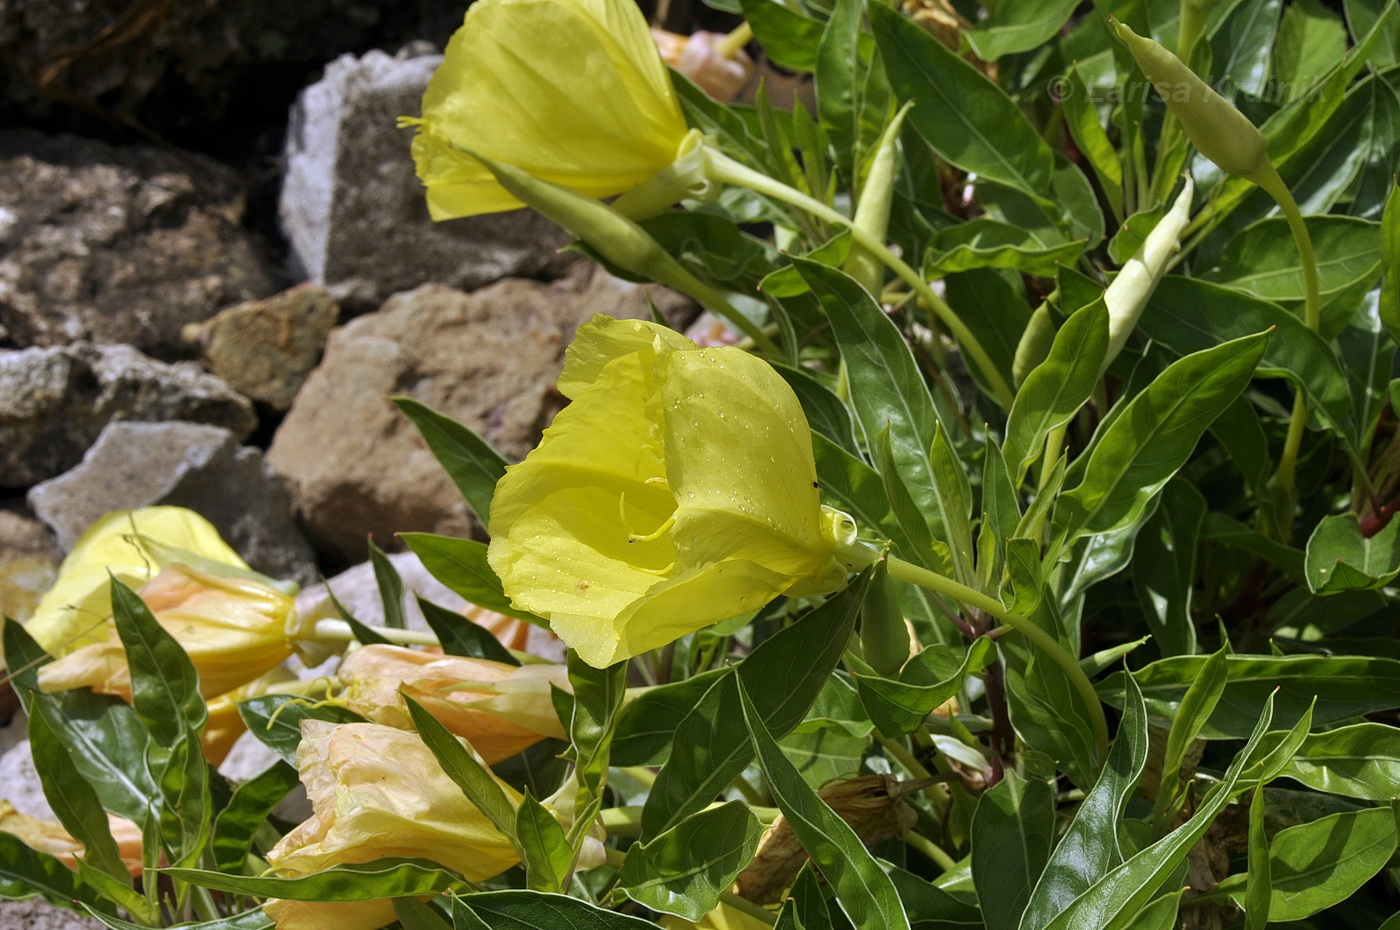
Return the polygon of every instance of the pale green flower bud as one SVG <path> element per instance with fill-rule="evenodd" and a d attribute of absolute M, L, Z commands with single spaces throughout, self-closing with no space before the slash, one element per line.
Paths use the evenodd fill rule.
<path fill-rule="evenodd" d="M 1258 182 L 1259 177 L 1271 167 L 1267 153 L 1267 141 L 1257 128 L 1237 109 L 1214 90 L 1175 55 L 1153 40 L 1139 36 L 1124 24 L 1115 21 L 1114 25 L 1147 79 L 1151 82 L 1198 151 L 1226 172 Z"/>
<path fill-rule="evenodd" d="M 1109 342 L 1102 367 L 1104 371 L 1122 349 L 1157 285 L 1167 270 L 1168 262 L 1180 247 L 1180 237 L 1190 218 L 1190 206 L 1194 186 L 1189 176 L 1182 191 L 1166 214 L 1161 218 L 1139 248 L 1124 266 L 1105 292 L 1104 298 L 1109 314 Z"/>

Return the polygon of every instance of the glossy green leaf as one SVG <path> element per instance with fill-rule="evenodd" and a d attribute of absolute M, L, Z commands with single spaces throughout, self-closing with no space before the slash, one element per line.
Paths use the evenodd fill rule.
<path fill-rule="evenodd" d="M 459 895 L 453 899 L 454 924 L 458 930 L 655 930 L 655 923 L 605 909 L 571 897 L 525 890 L 508 890 Z"/>
<path fill-rule="evenodd" d="M 771 60 L 782 67 L 799 71 L 813 71 L 816 64 L 816 54 L 823 31 L 823 25 L 820 21 L 804 16 L 790 8 L 770 0 L 739 0 L 739 4 L 756 37 Z"/>
<path fill-rule="evenodd" d="M 1313 789 L 1342 796 L 1383 803 L 1400 793 L 1400 730 L 1388 724 L 1365 722 L 1307 736 L 1281 774 Z"/>
<path fill-rule="evenodd" d="M 1050 782 L 1040 777 L 1024 778 L 1014 770 L 1008 770 L 1001 781 L 980 796 L 971 824 L 971 866 L 973 879 L 978 891 L 981 909 L 988 926 L 1015 927 L 1021 920 L 1036 883 L 1049 860 L 1055 829 L 1054 793 Z"/>
<path fill-rule="evenodd" d="M 1382 530 L 1369 537 L 1363 535 L 1358 519 L 1354 513 L 1327 516 L 1318 523 L 1307 543 L 1306 564 L 1308 584 L 1313 593 L 1321 595 L 1383 587 L 1400 574 L 1400 521 L 1391 520 Z"/>
<path fill-rule="evenodd" d="M 380 596 L 385 626 L 394 629 L 404 629 L 406 625 L 403 582 L 397 570 L 384 552 L 374 542 L 372 538 L 367 542 L 370 560 Z"/>
<path fill-rule="evenodd" d="M 999 181 L 1034 197 L 1047 197 L 1055 161 L 1049 146 L 1005 93 L 967 62 L 893 8 L 878 3 L 870 8 L 871 25 L 892 87 L 900 98 L 916 103 L 908 118 L 912 127 L 949 163 L 990 180 Z"/>
<path fill-rule="evenodd" d="M 480 658 L 517 666 L 521 663 L 496 637 L 483 627 L 467 618 L 461 613 L 439 606 L 415 594 L 416 602 L 426 622 L 442 646 L 445 653 L 451 655 Z"/>
<path fill-rule="evenodd" d="M 1242 902 L 1245 913 L 1245 930 L 1260 930 L 1268 924 L 1270 915 L 1270 894 L 1271 876 L 1268 841 L 1265 831 L 1265 804 L 1264 786 L 1261 782 L 1254 790 L 1250 803 L 1247 840 L 1248 862 L 1247 883 Z"/>
<path fill-rule="evenodd" d="M 1387 0 L 1344 0 L 1343 7 L 1352 35 L 1358 37 L 1367 35 L 1388 6 Z M 1373 50 L 1368 60 L 1378 65 L 1392 65 L 1400 62 L 1400 21 L 1392 17 L 1389 21 L 1383 39 Z"/>
<path fill-rule="evenodd" d="M 1236 783 L 1271 721 L 1272 699 L 1261 703 L 1262 711 L 1246 745 L 1215 787 L 1203 799 L 1191 817 L 1179 827 L 1129 858 L 1098 880 L 1046 925 L 1046 930 L 1073 930 L 1092 926 L 1098 930 L 1129 930 L 1138 914 L 1150 904 L 1165 882 L 1184 860 L 1233 795 Z"/>
<path fill-rule="evenodd" d="M 1245 93 L 1257 96 L 1263 91 L 1269 74 L 1270 59 L 1281 5 L 1280 0 L 1241 0 L 1228 9 L 1211 31 L 1212 71 L 1222 94 L 1231 95 Z"/>
<path fill-rule="evenodd" d="M 878 676 L 871 668 L 854 675 L 861 700 L 870 718 L 883 734 L 890 737 L 902 736 L 922 726 L 928 715 L 959 691 L 967 675 L 979 671 L 996 658 L 996 650 L 992 640 L 982 637 L 973 642 L 959 663 L 957 656 L 937 649 L 927 649 L 912 659 L 907 667 L 910 680 L 896 680 Z M 929 675 L 929 668 L 937 669 Z"/>
<path fill-rule="evenodd" d="M 997 370 L 1009 385 L 1013 383 L 1016 352 L 1022 335 L 1031 321 L 1032 314 L 1021 278 L 1017 273 L 984 268 L 950 274 L 944 280 L 946 300 L 979 342 Z M 973 371 L 974 377 L 983 385 L 982 372 Z"/>
<path fill-rule="evenodd" d="M 1400 341 L 1400 184 L 1393 184 L 1387 199 L 1381 223 L 1382 235 L 1382 261 L 1384 273 L 1380 297 L 1380 319 L 1393 339 Z"/>
<path fill-rule="evenodd" d="M 675 730 L 669 761 L 660 771 L 644 806 L 643 825 L 647 836 L 658 835 L 704 807 L 736 778 L 753 758 L 751 745 L 734 738 L 733 727 L 741 712 L 737 679 L 743 680 L 769 731 L 779 739 L 797 727 L 819 695 L 825 680 L 834 670 L 851 637 L 870 578 L 865 573 L 843 592 L 756 647 L 734 670 L 719 677 Z"/>
<path fill-rule="evenodd" d="M 1309 83 L 1328 70 L 1345 53 L 1347 46 L 1347 32 L 1340 16 L 1322 5 L 1318 0 L 1300 0 L 1286 7 L 1278 30 L 1274 51 L 1274 77 L 1284 89 L 1285 99 L 1293 99 L 1309 91 Z"/>
<path fill-rule="evenodd" d="M 276 925 L 259 906 L 240 913 L 195 923 L 184 923 L 177 925 L 178 930 L 271 930 Z M 88 915 L 113 930 L 147 930 L 148 925 L 134 923 L 104 914 L 87 907 Z"/>
<path fill-rule="evenodd" d="M 484 525 L 489 516 L 490 506 L 496 482 L 503 476 L 507 462 L 490 444 L 467 426 L 408 396 L 394 396 L 389 399 L 411 420 L 438 461 L 457 487 L 477 518 Z"/>
<path fill-rule="evenodd" d="M 397 534 L 419 558 L 434 577 L 470 603 L 543 626 L 544 621 L 527 612 L 513 608 L 503 590 L 500 579 L 491 570 L 487 562 L 487 545 L 475 540 L 450 537 L 427 533 L 405 533 Z"/>
<path fill-rule="evenodd" d="M 156 620 L 143 601 L 132 590 L 113 578 L 111 585 L 113 618 L 124 648 L 131 674 L 133 707 L 155 741 L 167 748 L 188 732 L 203 727 L 207 714 L 205 704 L 200 695 L 196 670 L 184 649 Z"/>
<path fill-rule="evenodd" d="M 1124 856 L 1119 844 L 1118 831 L 1126 810 L 1141 778 L 1148 758 L 1148 736 L 1146 710 L 1135 683 L 1130 678 L 1125 681 L 1124 711 L 1121 723 L 1103 771 L 1078 808 L 1069 827 L 1056 845 L 1037 882 L 1019 921 L 1019 930 L 1040 930 L 1109 871 L 1122 863 Z"/>
<path fill-rule="evenodd" d="M 394 912 L 404 930 L 452 930 L 452 926 L 435 910 L 427 904 L 412 897 L 393 898 Z"/>
<path fill-rule="evenodd" d="M 574 854 L 563 828 L 548 809 L 527 792 L 516 811 L 514 830 L 522 855 L 522 862 L 526 870 L 527 886 L 532 890 L 558 892 L 565 890 L 574 858 Z"/>
<path fill-rule="evenodd" d="M 775 930 L 833 930 L 833 922 L 822 885 L 811 861 L 803 865 L 787 895 L 774 926 Z"/>
<path fill-rule="evenodd" d="M 230 800 L 218 814 L 214 822 L 211 849 L 216 865 L 223 871 L 236 871 L 242 869 L 253 844 L 254 834 L 276 807 L 299 783 L 297 768 L 279 759 L 270 767 L 239 785 Z"/>
<path fill-rule="evenodd" d="M 1072 0 L 1027 0 L 1027 2 L 997 5 L 985 21 L 978 23 L 977 28 L 968 30 L 962 34 L 980 59 L 993 62 L 1004 55 L 1032 50 L 1053 37 L 1065 23 L 1078 4 Z"/>
<path fill-rule="evenodd" d="M 697 921 L 718 905 L 720 896 L 748 864 L 757 848 L 764 827 L 742 802 L 730 802 L 691 815 L 670 829 L 648 841 L 630 846 L 618 877 L 619 884 L 630 898 L 654 910 Z"/>
<path fill-rule="evenodd" d="M 611 747 L 611 764 L 622 766 L 663 764 L 669 755 L 672 739 L 679 725 L 719 677 L 729 674 L 724 670 L 714 670 L 650 689 L 625 704 L 618 720 Z"/>
<path fill-rule="evenodd" d="M 739 682 L 738 689 L 742 718 L 752 741 L 752 748 L 778 806 L 799 841 L 835 891 L 838 902 L 855 927 L 880 927 L 886 930 L 908 930 L 910 925 L 892 881 L 880 868 L 851 827 L 833 811 L 801 777 L 782 753 L 744 685 Z"/>
<path fill-rule="evenodd" d="M 1194 486 L 1179 476 L 1164 486 L 1161 505 L 1138 534 L 1132 566 L 1133 589 L 1156 646 L 1163 656 L 1195 654 L 1197 638 L 1191 608 L 1201 530 L 1207 508 L 1205 500 Z"/>
<path fill-rule="evenodd" d="M 1088 399 L 1098 381 L 1108 343 L 1108 309 L 1100 299 L 1070 315 L 1056 335 L 1045 361 L 1030 372 L 1018 391 L 1008 418 L 1003 449 L 1014 485 L 1019 486 L 1032 462 L 1043 454 L 1045 441 L 1050 432 L 1067 422 Z"/>
<path fill-rule="evenodd" d="M 1264 699 L 1278 689 L 1275 701 L 1277 726 L 1290 726 L 1313 706 L 1313 720 L 1319 726 L 1341 723 L 1372 712 L 1400 707 L 1400 660 L 1362 656 L 1268 656 L 1235 654 L 1226 656 L 1227 686 L 1200 735 L 1204 739 L 1241 738 L 1249 732 L 1251 718 Z M 1143 693 L 1150 715 L 1167 720 L 1174 718 L 1189 687 L 1203 672 L 1207 656 L 1181 656 L 1156 661 L 1133 673 Z M 1122 689 L 1121 671 L 1098 684 L 1099 694 L 1108 702 L 1116 704 Z"/>
<path fill-rule="evenodd" d="M 1085 157 L 1096 176 L 1115 215 L 1121 218 L 1123 211 L 1123 172 L 1122 163 L 1100 120 L 1098 111 L 1090 97 L 1090 92 L 1076 64 L 1066 71 L 1060 80 L 1058 97 L 1067 126 L 1076 146 Z"/>
<path fill-rule="evenodd" d="M 569 724 L 571 745 L 565 756 L 575 764 L 575 777 L 580 789 L 578 803 L 585 811 L 594 803 L 600 804 L 610 762 L 611 741 L 625 694 L 627 677 L 627 662 L 623 661 L 605 669 L 596 669 L 584 662 L 571 650 L 568 657 L 569 677 L 574 696 L 573 709 Z M 580 817 L 570 838 L 575 843 L 580 841 L 590 817 Z"/>
<path fill-rule="evenodd" d="M 1171 364 L 1108 425 L 1091 451 L 1081 484 L 1061 494 L 1055 510 L 1055 523 L 1067 540 L 1129 526 L 1141 518 L 1150 500 L 1187 460 L 1208 424 L 1246 387 L 1265 349 L 1269 334 L 1259 333 L 1189 355 Z"/>
<path fill-rule="evenodd" d="M 1051 277 L 1059 265 L 1073 263 L 1085 248 L 1082 241 L 1043 243 L 1030 232 L 987 217 L 982 217 L 938 231 L 932 240 L 930 250 L 923 263 L 925 276 L 934 277 L 981 268 L 1008 269 Z"/>
<path fill-rule="evenodd" d="M 421 859 L 386 858 L 364 863 L 340 865 L 304 876 L 292 877 L 249 876 L 189 868 L 162 868 L 160 873 L 199 887 L 245 895 L 299 900 L 362 901 L 396 897 L 434 895 L 462 880 L 434 863 Z"/>
<path fill-rule="evenodd" d="M 1154 822 L 1162 827 L 1177 814 L 1183 799 L 1179 796 L 1180 780 L 1188 754 L 1220 701 L 1227 683 L 1226 650 L 1222 648 L 1205 659 L 1196 678 L 1189 683 L 1176 714 L 1171 719 L 1171 724 L 1162 758 L 1160 780 L 1154 811 Z M 1125 676 L 1124 681 L 1131 680 L 1132 676 Z"/>

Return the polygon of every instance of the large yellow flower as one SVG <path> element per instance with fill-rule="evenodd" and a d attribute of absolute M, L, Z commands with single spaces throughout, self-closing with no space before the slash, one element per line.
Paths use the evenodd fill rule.
<path fill-rule="evenodd" d="M 604 198 L 633 188 L 673 163 L 688 132 L 664 65 L 640 11 L 632 0 L 479 0 L 469 8 L 425 94 L 413 154 L 434 220 L 514 209 L 521 206 L 466 149 L 589 196 Z"/>
<path fill-rule="evenodd" d="M 641 321 L 619 321 L 600 316 L 583 326 L 569 349 L 558 389 L 573 402 L 561 412 L 525 461 L 509 468 L 497 487 L 491 512 L 489 561 L 515 606 L 549 619 L 553 630 L 587 662 L 599 668 L 661 646 L 715 622 L 755 610 L 779 594 L 802 596 L 830 592 L 841 586 L 850 568 L 869 559 L 855 544 L 855 527 L 848 516 L 820 505 L 808 423 L 793 392 L 768 364 L 736 348 L 703 349 L 664 327 Z"/>

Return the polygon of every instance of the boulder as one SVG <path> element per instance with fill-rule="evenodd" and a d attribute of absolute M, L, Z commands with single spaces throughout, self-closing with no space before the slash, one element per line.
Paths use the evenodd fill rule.
<path fill-rule="evenodd" d="M 62 553 L 54 533 L 17 502 L 0 503 L 0 615 L 22 621 L 29 619 L 38 600 L 55 580 Z M 0 722 L 6 715 L 11 689 L 0 687 Z"/>
<path fill-rule="evenodd" d="M 65 345 L 80 341 L 129 344 L 154 357 L 175 358 L 185 351 L 179 337 L 183 324 L 208 318 L 223 306 L 276 292 L 278 275 L 255 235 L 239 226 L 243 210 L 242 183 L 234 170 L 204 157 L 145 146 L 119 148 L 97 141 L 16 130 L 0 132 L 0 326 L 3 336 L 22 347 Z"/>
<path fill-rule="evenodd" d="M 37 515 L 57 533 L 60 544 L 68 550 L 94 521 L 112 511 L 161 504 L 183 506 L 201 513 L 254 569 L 275 578 L 311 583 L 317 578 L 313 553 L 291 519 L 291 500 L 279 477 L 266 465 L 258 449 L 239 446 L 237 435 L 221 428 L 181 422 L 151 423 L 116 422 L 107 427 L 79 466 L 30 490 L 27 501 Z"/>
<path fill-rule="evenodd" d="M 245 303 L 222 311 L 207 322 L 186 326 L 185 338 L 199 347 L 200 355 L 207 367 L 238 392 L 277 411 L 285 411 L 320 358 L 328 334 L 337 322 L 340 309 L 323 289 L 310 285 L 301 285 L 265 300 Z"/>
<path fill-rule="evenodd" d="M 365 558 L 365 535 L 371 533 L 380 546 L 390 546 L 397 531 L 426 531 L 464 536 L 474 528 L 463 500 L 412 425 L 387 398 L 393 395 L 408 395 L 474 428 L 513 461 L 525 455 L 564 400 L 554 389 L 565 349 L 577 326 L 599 312 L 622 318 L 650 318 L 649 298 L 678 321 L 694 313 L 689 300 L 660 287 L 632 285 L 592 268 L 580 268 L 574 276 L 551 283 L 510 279 L 469 294 L 440 285 L 427 285 L 391 298 L 379 311 L 356 319 L 331 334 L 323 362 L 311 376 L 275 434 L 267 461 L 290 481 L 298 512 L 314 542 L 352 564 Z"/>
<path fill-rule="evenodd" d="M 285 153 L 286 173 L 279 210 L 295 269 L 312 282 L 324 286 L 352 314 L 372 310 L 391 295 L 432 281 L 468 291 L 506 277 L 551 276 L 566 260 L 554 254 L 571 240 L 557 226 L 528 210 L 434 223 L 430 218 L 410 154 L 411 131 L 396 128 L 397 117 L 417 115 L 428 80 L 442 56 L 392 56 L 374 50 L 359 58 L 345 54 L 327 66 L 324 78 L 303 92 L 292 112 Z"/>
<path fill-rule="evenodd" d="M 186 420 L 225 428 L 241 440 L 255 428 L 257 420 L 251 403 L 193 362 L 169 364 L 153 360 L 129 346 L 79 345 L 0 351 L 0 487 L 22 488 L 57 475 L 75 465 L 110 421 Z"/>

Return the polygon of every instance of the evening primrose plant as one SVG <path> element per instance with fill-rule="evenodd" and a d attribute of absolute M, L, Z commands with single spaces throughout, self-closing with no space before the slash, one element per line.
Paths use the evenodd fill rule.
<path fill-rule="evenodd" d="M 913 928 L 1400 927 L 1395 796 L 1400 796 L 1400 520 L 1399 286 L 1400 11 L 1390 0 L 1126 3 L 718 3 L 750 55 L 803 78 L 795 97 L 756 85 L 748 103 L 718 102 L 662 65 L 640 10 L 622 0 L 476 0 L 426 92 L 411 144 L 431 214 L 441 220 L 528 206 L 562 226 L 609 272 L 678 289 L 715 315 L 684 334 L 658 321 L 591 319 L 571 337 L 557 387 L 568 402 L 527 457 L 510 463 L 472 430 L 408 398 L 398 398 L 490 539 L 401 534 L 431 572 L 475 607 L 562 640 L 567 657 L 556 665 L 454 612 L 423 601 L 427 629 L 403 629 L 402 580 L 374 548 L 385 623 L 375 627 L 339 610 L 296 619 L 297 642 L 347 647 L 349 658 L 301 694 L 274 683 L 233 691 L 248 729 L 279 761 L 239 786 L 212 771 L 198 747 L 214 728 L 201 657 L 138 592 L 160 578 L 170 555 L 105 548 L 122 531 L 94 529 L 92 569 L 60 582 L 29 627 L 6 623 L 5 650 L 56 822 L 25 833 L 59 838 L 75 864 L 0 828 L 0 893 L 80 907 L 116 929 L 190 924 L 208 930 L 728 927 Z M 40 688 L 68 651 L 106 638 L 108 616 L 122 646 L 130 695 Z M 139 878 L 128 869 L 107 814 L 135 823 L 146 839 Z M 301 783 L 314 810 L 290 824 L 273 808 Z"/>

